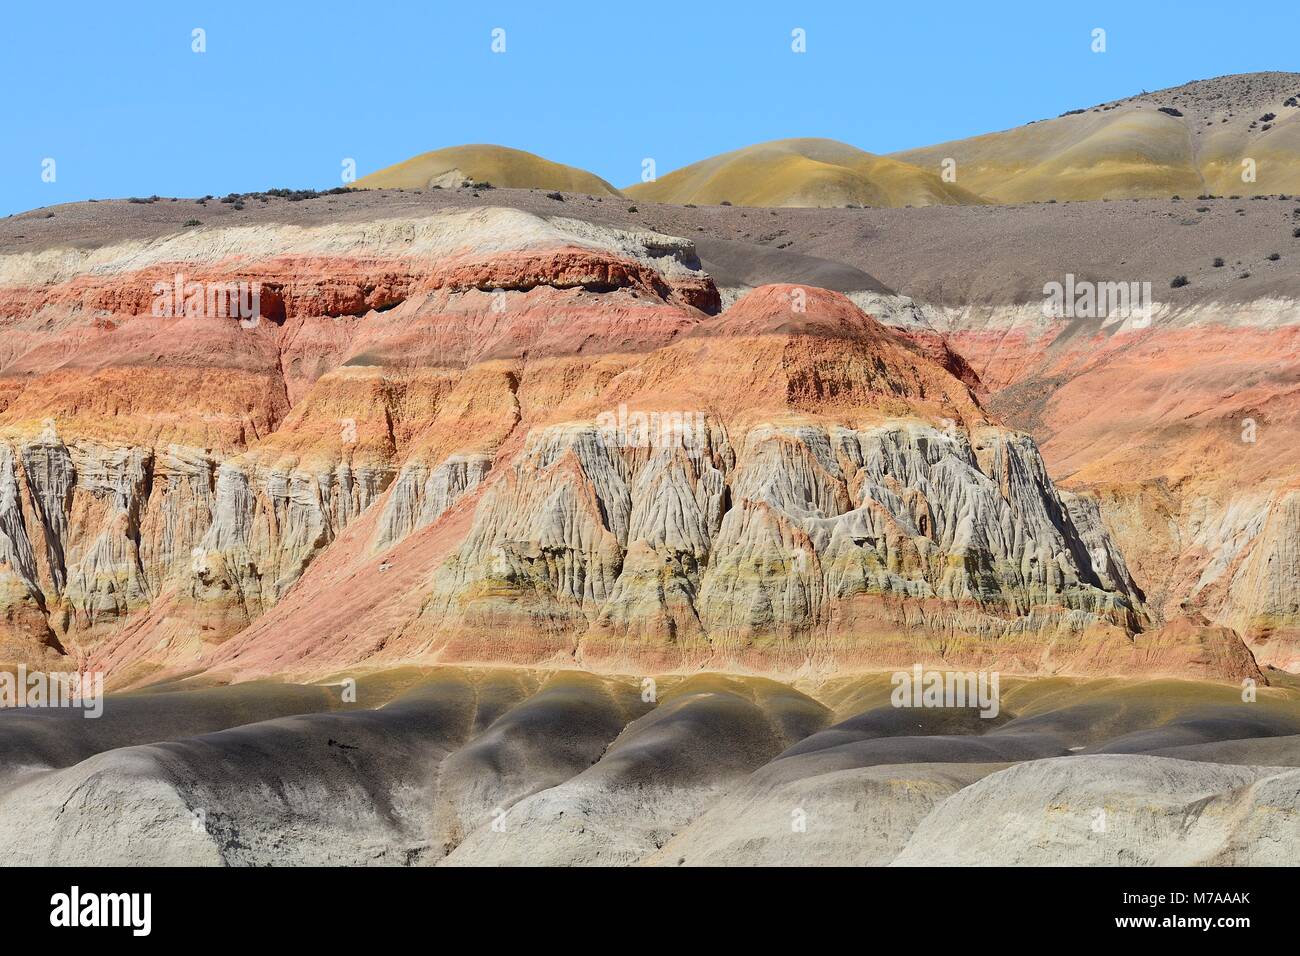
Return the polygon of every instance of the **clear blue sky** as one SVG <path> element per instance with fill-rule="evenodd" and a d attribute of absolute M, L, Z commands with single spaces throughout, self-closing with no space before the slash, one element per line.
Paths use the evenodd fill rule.
<path fill-rule="evenodd" d="M 0 215 L 73 200 L 155 194 L 191 196 L 283 186 L 324 188 L 339 185 L 342 159 L 355 158 L 359 176 L 426 150 L 473 141 L 510 145 L 593 171 L 620 187 L 638 179 L 642 157 L 654 157 L 660 174 L 710 155 L 768 139 L 823 135 L 882 153 L 1010 127 L 1105 100 L 1225 73 L 1300 69 L 1300 5 L 1291 0 L 1077 2 L 959 3 L 940 0 L 829 2 L 562 3 L 421 0 L 409 2 L 69 2 L 17 0 L 6 5 L 0 39 L 0 76 L 6 104 L 0 116 Z M 791 29 L 806 30 L 807 53 L 791 53 Z M 1107 30 L 1107 52 L 1090 51 L 1093 28 Z M 192 53 L 191 30 L 206 30 L 207 52 Z M 506 53 L 491 52 L 491 30 L 505 29 Z M 56 182 L 41 182 L 42 160 L 56 159 Z"/>

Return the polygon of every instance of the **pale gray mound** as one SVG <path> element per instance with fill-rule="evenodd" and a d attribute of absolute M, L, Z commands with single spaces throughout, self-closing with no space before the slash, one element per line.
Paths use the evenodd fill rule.
<path fill-rule="evenodd" d="M 409 692 L 382 709 L 282 718 L 176 741 L 108 751 L 66 769 L 31 776 L 0 798 L 0 858 L 21 865 L 328 864 L 409 863 L 444 847 L 430 847 L 432 795 L 438 763 L 468 737 L 475 723 L 480 688 L 463 677 L 444 676 Z"/>
<path fill-rule="evenodd" d="M 1187 718 L 1173 721 L 1163 726 L 1133 732 L 1109 741 L 1091 750 L 1096 753 L 1149 753 L 1170 748 L 1225 741 L 1255 739 L 1294 735 L 1300 732 L 1300 723 L 1286 716 L 1266 713 L 1245 715 L 1233 712 L 1226 712 L 1221 715 Z"/>
<path fill-rule="evenodd" d="M 1225 764 L 1279 767 L 1300 767 L 1300 735 L 1216 741 L 1173 747 L 1151 751 L 1149 755 Z"/>
<path fill-rule="evenodd" d="M 1006 764 L 906 764 L 838 770 L 809 777 L 767 771 L 792 762 L 783 760 L 760 770 L 738 790 L 726 796 L 647 860 L 647 864 L 664 866 L 885 865 L 897 855 L 918 825 L 941 801 Z"/>
<path fill-rule="evenodd" d="M 1205 704 L 1185 695 L 1179 698 L 1154 693 L 1147 695 L 1131 694 L 1073 704 L 1068 703 L 1031 716 L 1018 716 L 996 728 L 992 733 L 1037 733 L 1054 735 L 1068 746 L 1097 748 L 1132 745 L 1137 751 L 1223 739 L 1300 734 L 1300 726 L 1294 718 L 1281 713 L 1262 711 L 1255 704 L 1221 705 Z"/>
<path fill-rule="evenodd" d="M 1003 714 L 989 718 L 981 717 L 978 708 L 945 707 L 941 708 L 897 707 L 879 707 L 858 714 L 810 736 L 791 747 L 782 757 L 798 755 L 858 741 L 883 737 L 903 737 L 970 734 L 975 735 L 986 733 L 1007 722 L 1010 716 Z"/>
<path fill-rule="evenodd" d="M 642 702 L 637 685 L 602 679 L 583 672 L 561 672 L 550 679 L 534 696 L 512 708 L 444 762 L 439 775 L 439 828 L 453 844 L 526 796 L 560 784 L 591 766 L 631 721 L 648 711 L 652 705 Z"/>
<path fill-rule="evenodd" d="M 91 756 L 115 748 L 213 732 L 234 726 L 286 716 L 322 711 L 341 706 L 338 689 L 319 686 L 253 682 L 235 686 L 141 694 L 110 695 L 104 698 L 102 716 L 88 719 L 80 708 L 0 708 L 0 785 L 13 780 L 18 775 L 28 771 L 68 767 Z"/>
<path fill-rule="evenodd" d="M 451 865 L 614 865 L 635 863 L 651 854 L 745 776 L 801 738 L 825 725 L 830 712 L 810 698 L 769 681 L 711 677 L 688 681 L 650 713 L 630 724 L 596 764 L 561 785 L 520 800 L 503 816 L 473 832 L 444 862 Z"/>
<path fill-rule="evenodd" d="M 873 766 L 919 763 L 1003 763 L 1026 760 L 1037 760 L 1068 755 L 1067 751 L 1051 736 L 1024 735 L 972 736 L 888 737 L 862 740 L 806 753 L 784 756 L 761 771 L 779 773 L 785 778 L 804 778 L 844 769 L 854 769 Z"/>
<path fill-rule="evenodd" d="M 988 776 L 944 801 L 920 824 L 893 865 L 997 866 L 1002 865 L 1061 865 L 1078 866 L 1293 865 L 1300 856 L 1300 769 L 1229 766 L 1139 755 L 1084 755 L 1019 764 Z"/>
<path fill-rule="evenodd" d="M 998 718 L 981 718 L 975 708 L 885 708 L 870 710 L 806 738 L 752 774 L 746 782 L 718 802 L 648 861 L 658 865 L 883 865 L 894 859 L 920 821 L 948 796 L 1010 762 L 1062 756 L 1068 753 L 1054 736 L 1030 734 L 978 735 L 996 724 Z"/>

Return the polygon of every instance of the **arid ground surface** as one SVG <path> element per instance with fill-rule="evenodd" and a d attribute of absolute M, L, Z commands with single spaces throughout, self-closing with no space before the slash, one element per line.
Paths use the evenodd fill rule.
<path fill-rule="evenodd" d="M 1290 865 L 1300 850 L 1300 684 L 1283 676 L 1247 705 L 1234 687 L 1191 682 L 1047 678 L 1003 681 L 999 713 L 985 718 L 977 708 L 896 708 L 888 675 L 868 675 L 793 686 L 759 678 L 712 675 L 645 680 L 581 673 L 444 667 L 373 673 L 356 682 L 355 703 L 341 704 L 343 677 L 314 686 L 256 683 L 224 687 L 161 686 L 147 693 L 110 696 L 98 721 L 58 711 L 0 713 L 0 842 L 10 863 L 200 865 L 332 864 L 467 865 Z"/>
<path fill-rule="evenodd" d="M 806 169 L 787 149 L 747 151 L 626 197 L 570 168 L 542 170 L 600 193 L 470 186 L 192 199 L 144 197 L 53 206 L 0 220 L 0 669 L 103 673 L 110 691 L 99 719 L 72 708 L 0 708 L 0 845 L 13 863 L 489 865 L 493 864 L 1266 865 L 1300 860 L 1300 198 L 1285 194 L 1208 197 L 1243 144 L 1287 145 L 1296 116 L 1267 128 L 1197 87 L 1177 90 L 1180 118 L 1141 97 L 955 145 L 987 194 L 1008 154 L 1035 149 L 1036 168 L 995 205 L 909 171 L 890 188 L 940 203 L 919 208 L 802 208 L 648 202 L 648 197 L 741 182 L 746 169 Z M 1091 198 L 1096 178 L 1044 197 L 1070 135 L 1099 149 L 1132 125 L 1195 147 L 1148 171 L 1145 190 L 1179 190 L 1180 198 Z M 916 668 L 1000 679 L 995 714 L 964 705 L 897 706 L 890 677 Z M 1120 310 L 1044 310 L 1050 284 L 1137 290 Z M 899 164 L 797 141 L 852 172 L 845 189 L 872 189 Z M 1289 90 L 1290 74 L 1265 74 L 1263 86 L 1235 89 L 1243 110 Z M 258 290 L 252 313 L 221 310 L 247 286 Z"/>

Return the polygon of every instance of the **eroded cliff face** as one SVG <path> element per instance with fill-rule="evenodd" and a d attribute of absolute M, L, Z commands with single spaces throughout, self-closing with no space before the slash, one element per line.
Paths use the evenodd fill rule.
<path fill-rule="evenodd" d="M 458 652 L 478 657 L 567 655 L 624 666 L 649 655 L 659 664 L 783 670 L 911 663 L 919 657 L 1038 670 L 1092 638 L 1126 639 L 1124 630 L 1138 626 L 1140 600 L 1117 552 L 1091 512 L 1071 509 L 1052 487 L 1031 440 L 990 426 L 946 433 L 916 421 L 857 429 L 823 423 L 756 424 L 733 441 L 726 427 L 712 428 L 702 449 L 671 447 L 633 454 L 606 446 L 595 428 L 568 426 L 534 432 L 506 478 L 483 496 L 468 537 L 432 577 L 430 597 L 416 623 Z"/>
<path fill-rule="evenodd" d="M 1088 670 L 1090 662 L 1130 662 L 1150 615 L 1093 496 L 1056 489 L 1033 440 L 992 420 L 971 391 L 978 379 L 933 329 L 887 329 L 841 294 L 788 285 L 756 288 L 719 315 L 720 297 L 687 241 L 498 208 L 344 225 L 203 230 L 119 247 L 1 257 L 0 550 L 6 660 L 67 660 L 107 670 L 118 684 L 199 667 L 234 675 L 309 674 L 410 660 L 579 665 L 602 669 L 737 669 L 789 674 L 942 662 L 1036 673 Z M 143 293 L 179 273 L 193 283 L 258 283 L 263 295 L 256 316 L 162 315 Z M 1164 650 L 1156 670 L 1177 674 L 1185 662 Z"/>
<path fill-rule="evenodd" d="M 1292 298 L 1263 298 L 1245 302 L 1205 302 L 1177 309 L 1155 303 L 1149 323 L 1128 318 L 1063 320 L 1042 316 L 1040 303 L 938 312 L 935 323 L 978 374 L 993 412 L 1038 437 L 1052 473 L 1067 487 L 1094 494 L 1158 620 L 1173 622 L 1190 612 L 1239 632 L 1262 663 L 1293 671 L 1300 667 L 1300 570 L 1296 565 L 1297 517 L 1295 479 L 1300 473 L 1300 406 L 1295 397 L 1300 366 L 1300 311 Z"/>
<path fill-rule="evenodd" d="M 475 366 L 488 354 L 509 363 L 530 352 L 565 354 L 587 348 L 598 322 L 624 320 L 632 339 L 671 336 L 699 306 L 716 309 L 716 291 L 692 265 L 690 244 L 669 237 L 624 233 L 502 209 L 314 228 L 267 227 L 209 230 L 82 251 L 67 249 L 1 257 L 0 487 L 6 660 L 87 659 L 123 631 L 164 629 L 165 657 L 196 657 L 273 606 L 346 526 L 398 483 L 385 512 L 385 535 L 399 536 L 432 519 L 485 474 L 487 460 L 472 448 L 462 465 L 448 464 L 430 425 L 444 404 L 445 437 L 474 442 L 476 427 L 500 416 L 498 433 L 481 436 L 489 446 L 507 433 L 517 417 L 511 392 L 501 410 L 478 394 L 515 374 L 508 367 L 480 375 Z"/>

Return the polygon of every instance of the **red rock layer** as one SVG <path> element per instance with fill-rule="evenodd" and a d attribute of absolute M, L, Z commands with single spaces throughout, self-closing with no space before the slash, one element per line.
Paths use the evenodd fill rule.
<path fill-rule="evenodd" d="M 1106 518 L 1157 614 L 1174 621 L 1187 607 L 1203 612 L 1216 623 L 1238 628 L 1266 662 L 1291 669 L 1300 665 L 1299 571 L 1272 543 L 1287 536 L 1286 490 L 1300 473 L 1300 327 L 1293 304 L 1280 301 L 1237 306 L 1209 304 L 1182 314 L 1158 317 L 1148 329 L 1100 329 L 1097 322 L 1054 323 L 1037 332 L 1018 328 L 956 331 L 949 340 L 977 369 L 992 409 L 1007 420 L 1036 434 L 1054 476 L 1070 487 L 1088 489 L 1102 497 Z M 1262 577 L 1253 570 L 1256 547 L 1274 554 L 1276 571 Z"/>

